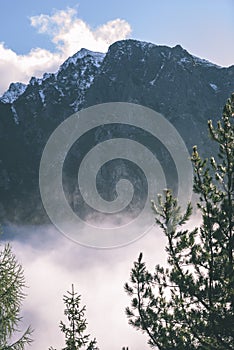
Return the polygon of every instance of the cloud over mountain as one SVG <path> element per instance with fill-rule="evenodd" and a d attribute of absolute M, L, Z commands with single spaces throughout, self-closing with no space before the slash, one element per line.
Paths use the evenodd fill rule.
<path fill-rule="evenodd" d="M 11 49 L 6 47 L 5 43 L 0 43 L 0 72 L 1 76 L 0 89 L 0 93 L 3 93 L 8 87 L 10 83 L 18 81 L 26 83 L 32 76 L 41 76 L 45 71 L 49 72 L 53 72 L 57 70 L 59 66 L 67 57 L 72 55 L 83 47 L 95 51 L 106 52 L 110 44 L 118 40 L 127 38 L 131 32 L 131 27 L 125 20 L 117 19 L 110 21 L 96 28 L 91 28 L 86 22 L 79 18 L 76 9 L 68 8 L 65 10 L 56 11 L 51 15 L 41 14 L 30 18 L 31 25 L 37 29 L 39 33 L 49 36 L 55 47 L 54 52 L 41 48 L 32 48 L 28 54 L 24 55 L 19 55 Z"/>

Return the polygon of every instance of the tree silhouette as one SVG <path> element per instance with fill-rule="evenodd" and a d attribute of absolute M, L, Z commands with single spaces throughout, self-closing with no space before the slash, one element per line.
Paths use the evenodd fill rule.
<path fill-rule="evenodd" d="M 85 316 L 86 306 L 80 307 L 81 296 L 74 291 L 74 287 L 72 283 L 72 290 L 67 292 L 67 295 L 64 295 L 63 299 L 65 306 L 64 314 L 67 318 L 67 324 L 60 320 L 60 330 L 64 333 L 66 346 L 62 350 L 76 350 L 84 347 L 88 350 L 98 350 L 96 344 L 96 339 L 90 341 L 90 334 L 84 334 L 87 327 L 87 322 Z"/>
<path fill-rule="evenodd" d="M 126 308 L 126 313 L 131 325 L 147 334 L 151 346 L 159 349 L 176 350 L 214 350 L 234 349 L 234 274 L 233 270 L 234 184 L 234 93 L 224 106 L 222 118 L 214 129 L 211 121 L 208 122 L 209 132 L 213 141 L 219 146 L 218 159 L 214 157 L 205 160 L 201 159 L 195 146 L 191 159 L 194 169 L 194 191 L 199 197 L 197 205 L 201 213 L 202 219 L 201 226 L 190 231 L 181 227 L 189 220 L 192 213 L 192 205 L 188 204 L 186 212 L 182 215 L 179 205 L 170 190 L 166 190 L 163 196 L 158 196 L 158 204 L 152 203 L 152 207 L 156 217 L 156 222 L 162 229 L 167 239 L 166 251 L 168 256 L 168 267 L 156 265 L 154 274 L 148 271 L 141 252 L 131 272 L 130 284 L 126 283 L 125 290 L 132 297 L 131 307 Z"/>
<path fill-rule="evenodd" d="M 25 280 L 22 266 L 17 261 L 16 257 L 12 251 L 10 244 L 5 244 L 0 252 L 0 350 L 23 350 L 27 344 L 32 343 L 31 335 L 32 331 L 29 326 L 24 333 L 15 341 L 11 341 L 14 336 L 14 339 L 19 331 L 19 324 L 22 318 L 20 316 L 20 307 L 25 296 L 23 290 L 25 287 Z"/>

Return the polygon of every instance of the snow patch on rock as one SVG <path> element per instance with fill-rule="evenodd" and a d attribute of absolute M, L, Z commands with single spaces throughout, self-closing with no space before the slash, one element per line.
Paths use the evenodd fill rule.
<path fill-rule="evenodd" d="M 45 105 L 45 96 L 43 90 L 40 90 L 38 91 L 43 105 Z"/>
<path fill-rule="evenodd" d="M 93 63 L 96 67 L 100 67 L 101 64 L 106 54 L 105 53 L 95 52 L 83 48 L 74 55 L 68 58 L 60 67 L 59 71 L 60 71 L 67 68 L 70 64 L 72 64 L 76 65 L 78 60 L 82 59 L 88 56 L 90 56 L 93 62 Z"/>
<path fill-rule="evenodd" d="M 216 92 L 218 91 L 218 86 L 217 85 L 213 83 L 209 83 L 210 87 Z"/>
<path fill-rule="evenodd" d="M 19 118 L 16 110 L 14 106 L 12 104 L 11 108 L 14 120 L 16 124 L 19 124 Z"/>
<path fill-rule="evenodd" d="M 20 96 L 24 93 L 27 87 L 27 85 L 19 82 L 15 83 L 11 83 L 8 90 L 0 97 L 0 101 L 4 103 L 12 103 Z"/>
<path fill-rule="evenodd" d="M 204 65 L 208 67 L 215 67 L 221 69 L 222 67 L 210 62 L 210 61 L 203 59 L 200 58 L 195 56 L 192 56 L 193 60 L 195 64 Z"/>

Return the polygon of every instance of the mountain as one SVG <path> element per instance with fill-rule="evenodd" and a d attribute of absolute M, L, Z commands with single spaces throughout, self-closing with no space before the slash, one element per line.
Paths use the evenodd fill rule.
<path fill-rule="evenodd" d="M 23 94 L 26 89 L 27 85 L 19 82 L 15 83 L 11 83 L 8 90 L 4 93 L 0 99 L 1 102 L 6 103 L 11 103 L 11 104 L 16 100 L 17 100 L 19 96 Z"/>
<path fill-rule="evenodd" d="M 207 135 L 207 119 L 216 120 L 220 117 L 224 103 L 234 89 L 234 66 L 223 68 L 192 55 L 178 45 L 172 48 L 134 40 L 125 40 L 117 42 L 110 46 L 106 54 L 98 53 L 83 49 L 65 61 L 54 75 L 46 73 L 41 79 L 32 77 L 28 85 L 13 82 L 0 99 L 0 219 L 22 223 L 47 221 L 40 198 L 38 183 L 38 171 L 42 152 L 50 135 L 59 124 L 73 113 L 89 106 L 107 102 L 132 102 L 148 107 L 160 113 L 174 125 L 181 135 L 190 153 L 193 145 L 197 144 L 203 155 L 212 152 Z M 66 161 L 65 174 L 69 179 L 67 186 L 69 200 L 72 206 L 77 192 L 76 184 L 77 169 L 86 151 L 98 143 L 112 137 L 128 137 L 145 143 L 165 166 L 166 170 L 170 168 L 170 156 L 165 154 L 165 150 L 145 132 L 128 126 L 124 129 L 113 124 L 107 131 L 105 126 L 101 126 L 88 134 L 86 141 L 77 142 Z M 130 180 L 137 172 L 130 169 L 130 165 L 118 159 L 117 166 L 121 171 L 114 171 L 114 165 L 110 164 L 106 172 L 98 175 L 100 192 L 108 199 L 113 198 L 106 191 L 105 180 L 109 181 L 113 191 L 114 182 L 122 175 Z M 137 187 L 144 186 L 144 181 L 136 178 L 134 181 Z M 89 209 L 82 205 L 83 215 L 86 215 Z M 107 175 L 111 173 L 111 179 Z"/>

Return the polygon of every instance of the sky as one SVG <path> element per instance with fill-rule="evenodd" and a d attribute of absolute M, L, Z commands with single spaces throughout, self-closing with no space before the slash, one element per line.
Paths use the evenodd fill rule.
<path fill-rule="evenodd" d="M 83 47 L 95 51 L 106 52 L 111 44 L 117 40 L 130 38 L 151 42 L 157 45 L 175 46 L 179 44 L 192 54 L 222 66 L 234 65 L 234 48 L 233 44 L 234 23 L 233 19 L 234 7 L 234 0 L 150 0 L 140 1 L 120 0 L 116 1 L 98 0 L 42 0 L 38 1 L 26 0 L 0 0 L 0 94 L 6 90 L 11 82 L 21 81 L 27 83 L 31 76 L 41 77 L 43 73 L 56 71 L 66 58 L 72 55 Z M 62 297 L 74 282 L 76 289 L 82 297 L 82 303 L 86 305 L 90 333 L 97 338 L 100 350 L 116 350 L 126 346 L 131 350 L 150 349 L 146 344 L 147 337 L 129 327 L 124 310 L 131 300 L 124 294 L 123 285 L 129 278 L 130 270 L 140 251 L 144 252 L 145 258 L 150 268 L 159 263 L 165 263 L 165 239 L 159 230 L 153 230 L 137 242 L 126 247 L 110 250 L 98 250 L 86 248 L 73 243 L 61 235 L 53 228 L 13 228 L 19 238 L 13 240 L 13 247 L 19 260 L 23 265 L 28 287 L 23 308 L 24 325 L 30 323 L 34 330 L 32 350 L 48 349 L 51 345 L 59 350 L 63 345 L 63 339 L 59 327 L 59 322 L 63 317 L 63 308 Z"/>
<path fill-rule="evenodd" d="M 129 38 L 151 42 L 158 45 L 174 46 L 178 44 L 193 54 L 222 66 L 231 66 L 234 62 L 234 48 L 232 44 L 233 40 L 234 24 L 233 18 L 234 0 L 198 0 L 194 1 L 178 0 L 153 0 L 137 1 L 123 0 L 113 1 L 101 0 L 97 1 L 93 0 L 42 0 L 38 1 L 24 0 L 13 0 L 5 1 L 1 0 L 0 23 L 0 93 L 6 91 L 10 83 L 18 81 L 27 83 L 31 76 L 41 77 L 43 73 L 56 71 L 66 58 L 72 55 L 83 47 L 96 51 L 106 52 L 109 45 L 118 40 Z"/>

